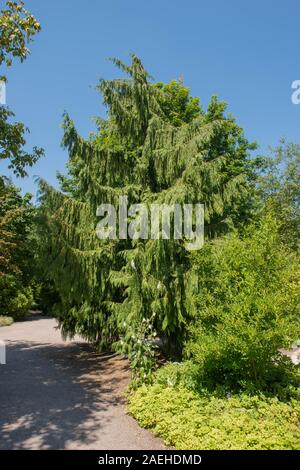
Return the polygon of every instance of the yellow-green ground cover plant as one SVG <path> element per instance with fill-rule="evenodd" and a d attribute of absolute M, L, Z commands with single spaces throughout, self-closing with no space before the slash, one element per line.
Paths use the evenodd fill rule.
<path fill-rule="evenodd" d="M 193 320 L 189 326 L 189 338 L 185 346 L 185 361 L 166 365 L 156 372 L 152 384 L 143 386 L 132 393 L 129 400 L 129 411 L 143 426 L 151 429 L 164 438 L 166 443 L 180 449 L 300 449 L 300 381 L 299 368 L 280 352 L 280 348 L 289 347 L 299 336 L 299 307 L 300 303 L 299 264 L 298 254 L 283 243 L 280 236 L 280 225 L 271 214 L 246 229 L 243 234 L 233 233 L 207 245 L 202 251 L 194 255 L 190 286 L 190 308 L 193 313 Z"/>

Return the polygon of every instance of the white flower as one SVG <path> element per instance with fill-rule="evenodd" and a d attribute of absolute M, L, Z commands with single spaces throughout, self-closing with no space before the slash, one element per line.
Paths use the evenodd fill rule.
<path fill-rule="evenodd" d="M 130 264 L 131 264 L 132 269 L 134 269 L 135 271 L 136 268 L 134 260 L 132 259 Z"/>
<path fill-rule="evenodd" d="M 167 381 L 167 383 L 169 387 L 173 387 L 173 383 L 168 376 Z"/>

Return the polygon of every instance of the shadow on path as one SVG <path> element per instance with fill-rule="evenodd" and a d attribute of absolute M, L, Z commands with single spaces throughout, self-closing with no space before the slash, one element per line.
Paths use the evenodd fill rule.
<path fill-rule="evenodd" d="M 115 355 L 96 354 L 84 343 L 48 344 L 25 341 L 9 341 L 7 351 L 7 364 L 0 367 L 0 449 L 28 449 L 101 448 L 102 442 L 104 447 L 112 440 L 110 448 L 117 448 L 121 438 L 118 434 L 119 425 L 126 416 L 122 410 L 122 401 L 121 394 L 128 379 L 127 362 L 123 359 Z"/>

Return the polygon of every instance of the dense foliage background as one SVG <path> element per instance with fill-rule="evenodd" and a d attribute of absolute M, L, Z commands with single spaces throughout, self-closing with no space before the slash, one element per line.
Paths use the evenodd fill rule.
<path fill-rule="evenodd" d="M 22 196 L 20 192 L 3 173 L 0 177 L 0 315 L 16 318 L 24 316 L 33 304 L 38 281 L 35 274 L 35 262 L 36 244 L 34 219 L 36 210 L 31 203 L 31 195 Z M 0 13 L 0 67 L 10 67 L 15 60 L 24 61 L 29 54 L 28 44 L 36 33 L 40 31 L 40 26 L 37 20 L 24 7 L 24 1 L 7 1 Z M 26 176 L 26 167 L 31 166 L 43 155 L 43 150 L 35 147 L 31 153 L 24 150 L 26 142 L 25 134 L 28 130 L 23 123 L 13 121 L 14 113 L 5 105 L 0 105 L 0 158 L 17 176 L 22 177 Z M 0 326 L 12 320 L 0 318 Z M 6 83 L 6 76 L 2 75 L 0 79 Z"/>

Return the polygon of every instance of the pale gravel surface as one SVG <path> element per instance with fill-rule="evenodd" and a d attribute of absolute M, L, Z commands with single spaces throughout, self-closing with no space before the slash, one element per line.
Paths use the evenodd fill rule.
<path fill-rule="evenodd" d="M 129 379 L 128 367 L 125 359 L 112 355 L 101 355 L 94 353 L 88 345 L 78 337 L 71 341 L 63 341 L 54 319 L 35 317 L 29 320 L 0 328 L 0 340 L 4 340 L 7 346 L 7 365 L 0 365 L 0 449 L 97 449 L 101 450 L 126 449 L 165 449 L 160 440 L 147 431 L 139 427 L 135 420 L 126 414 L 122 396 Z"/>

